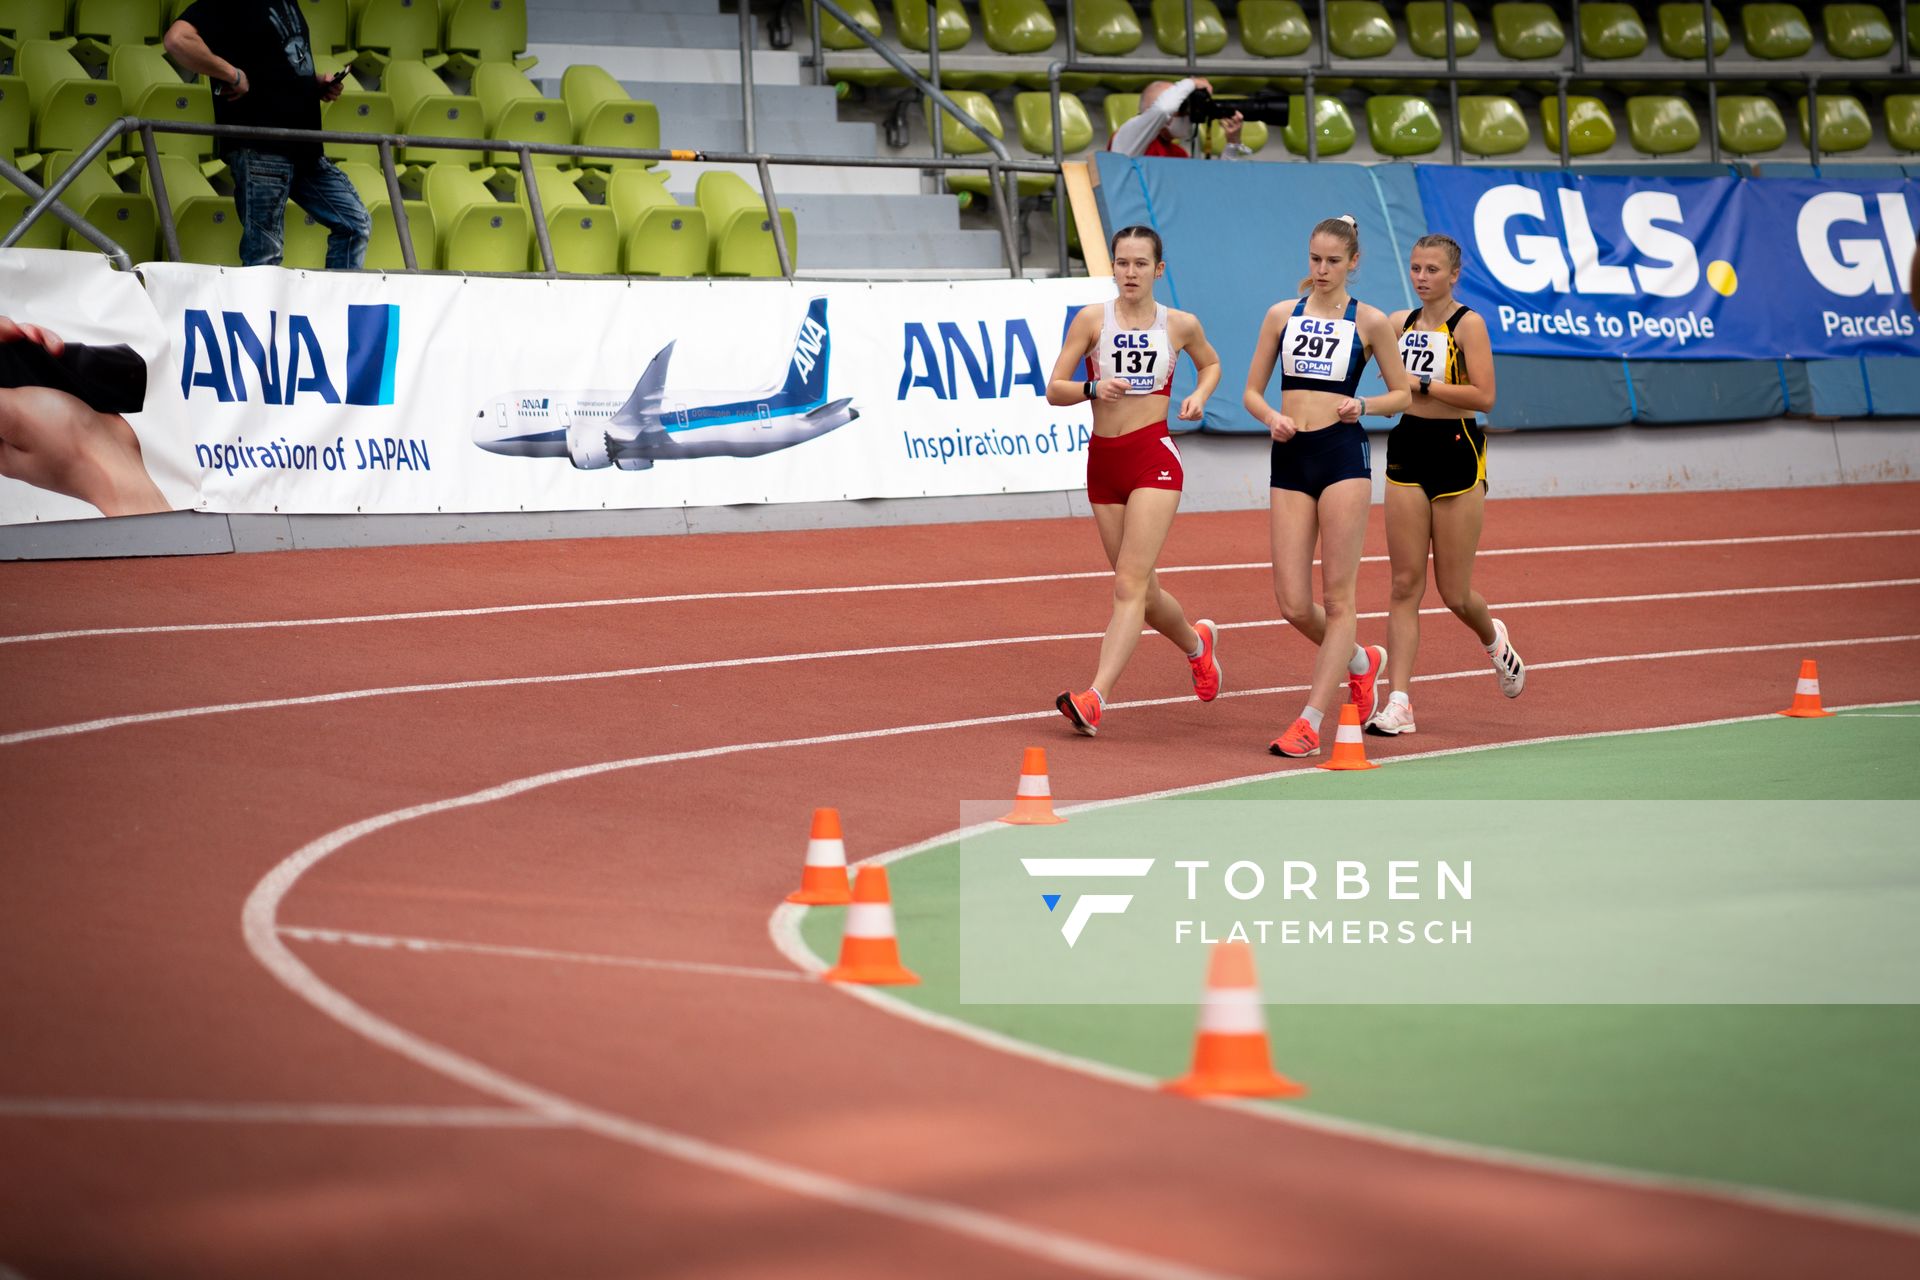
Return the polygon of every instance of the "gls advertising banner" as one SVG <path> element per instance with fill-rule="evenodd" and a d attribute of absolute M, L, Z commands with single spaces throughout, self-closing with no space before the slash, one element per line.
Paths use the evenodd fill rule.
<path fill-rule="evenodd" d="M 1485 314 L 1496 352 L 1553 356 L 1670 359 L 1796 359 L 1920 354 L 1920 323 L 1908 299 L 1916 223 L 1920 223 L 1920 182 L 1639 178 L 1420 166 L 1417 176 L 1429 229 L 1455 237 L 1465 255 L 1458 294 Z"/>
<path fill-rule="evenodd" d="M 1067 489 L 1084 483 L 1089 410 L 1048 406 L 1044 388 L 1072 310 L 1111 294 L 1107 281 L 920 283 L 521 281 L 398 277 L 148 264 L 145 316 L 126 322 L 146 338 L 148 406 L 135 452 L 153 473 L 186 478 L 186 506 L 228 513 L 393 513 L 527 511 L 773 502 Z M 58 330 L 72 315 L 73 274 L 37 270 L 32 288 L 10 289 L 1 313 Z M 27 481 L 0 480 L 0 522 L 48 518 Z"/>

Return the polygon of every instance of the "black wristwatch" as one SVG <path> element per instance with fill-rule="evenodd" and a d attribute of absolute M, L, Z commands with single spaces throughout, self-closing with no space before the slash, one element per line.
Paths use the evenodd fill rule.
<path fill-rule="evenodd" d="M 1096 398 L 1098 384 L 1097 380 L 1089 380 L 1083 383 L 1083 392 L 1086 399 L 1090 401 Z"/>
<path fill-rule="evenodd" d="M 1432 381 L 1432 374 L 1422 374 L 1418 383 L 1420 383 L 1419 388 L 1422 394 L 1428 394 Z"/>

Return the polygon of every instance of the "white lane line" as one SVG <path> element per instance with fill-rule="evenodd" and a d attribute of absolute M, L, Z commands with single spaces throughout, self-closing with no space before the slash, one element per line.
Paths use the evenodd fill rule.
<path fill-rule="evenodd" d="M 507 945 L 465 942 L 306 927 L 280 926 L 280 935 L 299 941 L 421 953 L 462 953 L 507 958 L 544 960 L 578 964 L 752 978 L 777 981 L 806 981 L 806 977 L 793 970 L 576 952 Z"/>
<path fill-rule="evenodd" d="M 101 637 L 279 629 L 443 619 L 595 608 L 626 607 L 694 602 L 801 597 L 824 597 L 890 592 L 928 591 L 1101 579 L 1112 576 L 1108 570 L 981 578 L 841 586 L 705 592 L 309 618 L 73 629 L 0 636 L 0 645 Z M 1480 549 L 1478 557 L 1556 554 L 1896 538 L 1920 536 L 1920 529 L 1903 529 L 1671 540 Z M 1270 561 L 1160 567 L 1159 574 L 1271 571 Z M 1364 563 L 1387 563 L 1388 556 L 1364 556 Z"/>
<path fill-rule="evenodd" d="M 242 911 L 243 936 L 254 958 L 285 987 L 341 1026 L 431 1071 L 483 1093 L 606 1138 L 802 1196 L 940 1229 L 1100 1275 L 1197 1278 L 1207 1272 L 1080 1239 L 938 1200 L 868 1187 L 594 1108 L 505 1074 L 379 1017 L 321 979 L 286 947 L 277 919 L 281 903 L 310 869 L 355 841 L 405 822 L 506 800 L 544 787 L 645 767 L 761 752 L 876 739 L 1054 717 L 1049 710 L 795 738 L 742 743 L 595 763 L 533 775 L 460 796 L 383 813 L 332 831 L 288 855 L 257 883 Z M 1608 655 L 1582 661 L 1600 663 L 1764 650 L 1825 649 L 1920 640 L 1920 634 L 1685 651 L 1662 655 Z M 1182 697 L 1114 705 L 1140 706 L 1187 700 Z"/>
<path fill-rule="evenodd" d="M 1920 718 L 1920 713 L 1849 713 L 1850 718 Z"/>
<path fill-rule="evenodd" d="M 1920 1234 L 1920 1215 L 1744 1185 L 1511 1150 L 1240 1099 L 1215 1098 L 1205 1102 L 1263 1120 L 1328 1132 L 1426 1154 L 1570 1178 L 1665 1192 L 1677 1192 L 1782 1213 Z M 1005 1053 L 1125 1087 L 1158 1093 L 1161 1082 L 1155 1077 L 1037 1045 L 982 1026 L 922 1008 L 880 988 L 831 983 L 838 992 L 863 1001 L 887 1013 Z M 1623 737 L 1773 720 L 1773 713 L 1642 728 L 1563 734 L 1386 756 L 1376 763 L 1386 765 L 1504 749 L 1610 737 Z M 1216 791 L 1252 783 L 1317 776 L 1311 769 L 1261 773 L 1105 800 L 1056 807 L 1066 816 L 1114 807 Z M 806 945 L 800 930 L 808 908 L 782 901 L 769 916 L 769 932 L 775 947 L 803 972 L 815 976 L 829 966 Z M 882 866 L 1004 827 L 994 821 L 960 828 L 853 862 L 850 866 Z M 1861 709 L 1911 705 L 1911 699 L 1857 705 Z"/>
<path fill-rule="evenodd" d="M 565 1127 L 550 1117 L 526 1110 L 499 1107 L 399 1106 L 355 1104 L 249 1103 L 122 1099 L 0 1098 L 0 1117 L 262 1124 L 304 1124 L 338 1126 L 546 1129 Z"/>
<path fill-rule="evenodd" d="M 790 653 L 607 670 L 441 682 L 371 688 L 136 713 L 0 734 L 0 747 L 127 726 L 233 713 L 329 704 L 386 697 L 609 680 L 790 663 L 1099 639 L 1101 631 L 1034 635 Z M 1920 577 L 1837 583 L 1821 583 L 1514 602 L 1497 606 L 1501 613 L 1517 610 L 1832 591 L 1883 589 L 1920 585 Z M 1220 624 L 1222 630 L 1247 630 L 1286 626 L 1283 619 L 1263 619 Z M 1376 620 L 1389 616 L 1383 611 L 1358 614 L 1360 620 Z M 1445 608 L 1421 609 L 1423 615 L 1445 614 Z"/>
<path fill-rule="evenodd" d="M 0 1280 L 30 1280 L 24 1274 L 0 1263 Z"/>

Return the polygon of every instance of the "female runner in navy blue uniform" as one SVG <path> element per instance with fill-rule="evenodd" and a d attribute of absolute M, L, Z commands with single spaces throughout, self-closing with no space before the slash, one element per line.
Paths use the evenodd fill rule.
<path fill-rule="evenodd" d="M 1403 411 L 1410 400 L 1408 377 L 1386 314 L 1349 296 L 1346 283 L 1361 254 L 1356 222 L 1345 215 L 1317 223 L 1309 242 L 1310 275 L 1300 286 L 1307 296 L 1274 304 L 1264 319 L 1243 395 L 1244 407 L 1271 433 L 1270 515 L 1276 597 L 1287 622 L 1320 648 L 1311 689 L 1302 713 L 1269 748 L 1274 754 L 1301 758 L 1319 753 L 1322 720 L 1331 711 L 1343 675 L 1363 724 L 1376 713 L 1376 682 L 1388 657 L 1384 648 L 1358 646 L 1355 589 L 1372 490 L 1368 439 L 1358 420 L 1366 413 L 1389 415 Z M 1369 354 L 1378 362 L 1388 393 L 1370 400 L 1354 394 Z M 1316 538 L 1320 545 L 1324 606 L 1312 602 L 1312 571 Z M 1281 373 L 1281 404 L 1276 411 L 1265 394 L 1277 362 Z"/>

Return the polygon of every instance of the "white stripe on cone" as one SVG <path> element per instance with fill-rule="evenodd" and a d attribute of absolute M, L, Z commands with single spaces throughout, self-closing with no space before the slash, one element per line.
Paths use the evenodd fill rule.
<path fill-rule="evenodd" d="M 1233 988 L 1210 991 L 1205 998 L 1199 1023 L 1200 1032 L 1234 1034 L 1259 1034 L 1265 1031 L 1264 1014 L 1257 988 Z"/>
<path fill-rule="evenodd" d="M 891 938 L 895 936 L 893 915 L 890 903 L 863 903 L 855 902 L 848 907 L 844 923 L 844 936 L 870 939 Z"/>
<path fill-rule="evenodd" d="M 1048 775 L 1044 774 L 1030 775 L 1024 773 L 1020 776 L 1016 796 L 1019 797 L 1050 798 L 1050 788 Z"/>
<path fill-rule="evenodd" d="M 809 839 L 804 865 L 814 867 L 845 867 L 846 861 L 844 841 L 840 839 Z"/>
<path fill-rule="evenodd" d="M 1361 727 L 1356 724 L 1347 724 L 1343 722 L 1338 727 L 1335 740 L 1338 743 L 1348 743 L 1359 744 L 1364 742 L 1361 732 Z"/>
<path fill-rule="evenodd" d="M 1796 686 L 1796 695 L 1818 695 L 1820 691 L 1818 679 L 1798 679 Z"/>

